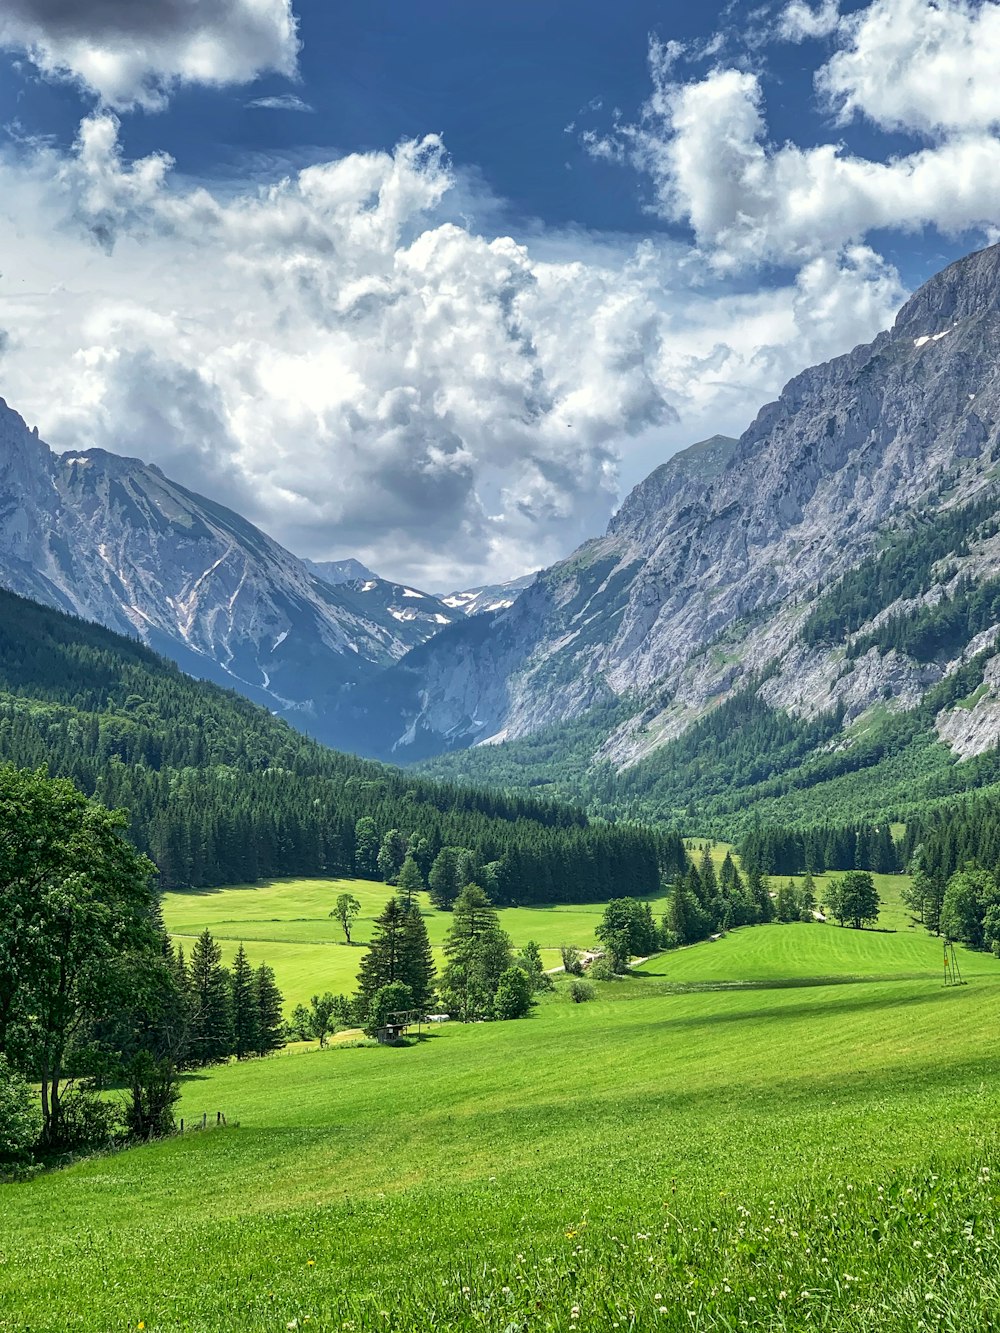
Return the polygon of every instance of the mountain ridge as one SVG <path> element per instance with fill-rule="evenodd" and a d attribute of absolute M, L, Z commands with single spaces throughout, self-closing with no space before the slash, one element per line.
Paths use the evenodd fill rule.
<path fill-rule="evenodd" d="M 602 744 L 594 757 L 625 767 L 682 734 L 705 710 L 768 668 L 764 692 L 773 706 L 804 714 L 845 705 L 848 723 L 881 702 L 892 708 L 913 707 L 952 663 L 917 663 L 899 652 L 874 650 L 844 670 L 845 644 L 803 644 L 799 629 L 824 588 L 874 552 L 880 533 L 924 505 L 933 513 L 971 500 L 992 482 L 1000 449 L 1000 248 L 992 247 L 959 261 L 925 284 L 901 309 L 892 328 L 826 364 L 801 371 L 734 444 L 724 444 L 710 469 L 692 467 L 700 449 L 676 455 L 630 492 L 604 534 L 540 575 L 512 608 L 496 614 L 489 636 L 449 635 L 446 652 L 432 642 L 387 670 L 381 678 L 404 722 L 388 746 L 397 759 L 488 741 L 512 740 L 632 696 L 638 703 Z M 995 568 L 995 554 L 986 549 L 977 556 L 980 580 Z M 996 744 L 995 732 L 985 728 L 978 744 Z"/>

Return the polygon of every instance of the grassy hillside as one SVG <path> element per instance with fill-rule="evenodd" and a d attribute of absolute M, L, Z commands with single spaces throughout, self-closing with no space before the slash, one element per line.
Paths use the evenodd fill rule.
<path fill-rule="evenodd" d="M 661 957 L 631 980 L 602 984 L 595 1003 L 574 1006 L 561 989 L 523 1023 L 446 1026 L 407 1048 L 331 1049 L 230 1066 L 187 1079 L 182 1110 L 188 1118 L 221 1110 L 241 1127 L 186 1136 L 0 1189 L 0 1327 L 11 1330 L 303 1330 L 560 1330 L 837 1330 L 844 1333 L 995 1329 L 1000 1301 L 998 1102 L 995 1039 L 1000 1013 L 1000 962 L 963 953 L 967 987 L 941 988 L 937 940 L 915 933 L 879 933 L 805 925 L 759 927 Z"/>
<path fill-rule="evenodd" d="M 229 963 L 241 940 L 253 966 L 265 961 L 274 968 L 289 1009 L 317 992 L 354 993 L 357 973 L 375 919 L 395 890 L 386 885 L 360 880 L 273 880 L 263 884 L 199 892 L 167 893 L 163 899 L 164 920 L 174 939 L 188 954 L 196 936 L 207 927 L 223 948 L 224 962 Z M 584 948 L 595 944 L 594 932 L 606 904 L 598 903 L 507 908 L 499 912 L 500 924 L 518 948 L 532 939 L 540 945 L 547 968 L 560 965 L 559 947 L 565 943 Z M 350 892 L 362 903 L 362 911 L 352 928 L 352 946 L 346 944 L 340 924 L 328 915 L 339 892 Z M 452 914 L 434 909 L 425 893 L 418 896 L 439 965 Z M 659 894 L 651 899 L 658 915 L 663 913 L 664 900 Z"/>

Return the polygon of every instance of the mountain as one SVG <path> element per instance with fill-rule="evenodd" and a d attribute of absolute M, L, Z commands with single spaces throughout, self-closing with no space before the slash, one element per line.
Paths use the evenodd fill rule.
<path fill-rule="evenodd" d="M 365 581 L 335 586 L 237 514 L 167 479 L 157 467 L 97 450 L 57 455 L 0 399 L 0 583 L 14 591 L 143 640 L 193 674 L 227 684 L 321 737 L 330 740 L 329 718 L 338 695 L 398 658 L 454 614 L 424 594 L 414 594 L 422 611 L 411 615 L 409 591 L 377 580 L 374 596 L 364 594 Z"/>
<path fill-rule="evenodd" d="M 0 589 L 0 759 L 24 767 L 46 766 L 107 804 L 130 811 L 129 837 L 157 861 L 162 888 L 203 888 L 281 875 L 376 875 L 375 852 L 390 829 L 405 848 L 411 835 L 424 876 L 442 845 L 470 848 L 479 863 L 487 863 L 497 901 L 600 900 L 640 885 L 644 894 L 657 892 L 660 870 L 678 870 L 685 860 L 681 841 L 646 830 L 591 824 L 579 810 L 552 802 L 432 782 L 327 749 L 232 691 L 192 678 L 140 643 Z"/>
<path fill-rule="evenodd" d="M 395 622 L 394 638 L 408 649 L 423 643 L 446 626 L 458 621 L 463 614 L 443 599 L 405 585 L 382 579 L 355 560 L 350 559 L 339 562 L 315 562 L 304 559 L 303 564 L 327 582 L 327 570 L 334 576 L 339 597 L 363 617 L 376 617 L 380 623 L 387 623 L 387 617 Z M 354 576 L 357 569 L 364 571 L 361 576 Z"/>
<path fill-rule="evenodd" d="M 350 701 L 366 711 L 372 744 L 403 759 L 476 745 L 476 753 L 438 763 L 439 770 L 494 776 L 515 766 L 537 736 L 554 770 L 561 761 L 611 784 L 616 809 L 659 788 L 661 814 L 687 805 L 670 773 L 707 773 L 724 740 L 769 732 L 759 781 L 788 775 L 788 786 L 809 786 L 804 771 L 826 755 L 861 756 L 886 727 L 905 751 L 900 729 L 918 729 L 933 768 L 994 750 L 1000 733 L 1000 662 L 991 651 L 1000 623 L 994 578 L 1000 571 L 997 483 L 1000 457 L 1000 247 L 991 247 L 954 264 L 922 287 L 874 342 L 796 376 L 737 441 L 717 436 L 673 457 L 633 490 L 601 537 L 541 574 L 510 608 L 452 628 L 413 651 Z M 949 680 L 972 659 L 979 675 L 965 696 L 949 699 Z M 725 705 L 729 730 L 709 744 L 713 714 Z"/>
<path fill-rule="evenodd" d="M 440 599 L 445 606 L 467 616 L 508 609 L 521 593 L 534 582 L 537 574 L 533 573 L 522 577 L 497 584 L 488 585 L 441 595 Z"/>
<path fill-rule="evenodd" d="M 303 564 L 324 581 L 334 586 L 338 586 L 347 583 L 369 580 L 377 577 L 369 568 L 353 557 L 337 561 L 315 561 L 303 558 Z"/>

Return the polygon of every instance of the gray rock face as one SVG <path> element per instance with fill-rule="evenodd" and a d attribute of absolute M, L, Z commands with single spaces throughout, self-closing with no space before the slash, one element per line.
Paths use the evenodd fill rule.
<path fill-rule="evenodd" d="M 863 658 L 845 675 L 840 654 L 807 651 L 794 637 L 818 590 L 874 550 L 878 537 L 945 480 L 950 486 L 939 503 L 960 503 L 990 483 L 1000 448 L 1000 246 L 963 259 L 927 283 L 902 309 L 892 329 L 841 357 L 796 376 L 736 442 L 717 437 L 670 459 L 627 497 L 604 536 L 540 575 L 511 608 L 497 613 L 490 636 L 427 644 L 404 670 L 408 686 L 393 744 L 404 754 L 412 736 L 436 737 L 440 749 L 493 737 L 518 738 L 549 722 L 572 718 L 598 700 L 630 694 L 667 700 L 641 730 L 624 724 L 605 755 L 625 764 L 649 747 L 651 733 L 669 739 L 713 698 L 746 682 L 751 673 L 776 660 L 780 670 L 767 684 L 768 698 L 777 705 L 807 712 L 842 702 L 853 717 L 880 698 L 897 707 L 912 707 L 937 676 L 898 656 Z M 997 572 L 991 553 L 979 555 L 978 578 Z"/>
<path fill-rule="evenodd" d="M 496 584 L 487 585 L 440 595 L 440 599 L 446 606 L 463 615 L 475 615 L 509 609 L 522 592 L 534 582 L 537 575 L 533 573 L 519 578 Z"/>
<path fill-rule="evenodd" d="M 12 590 L 145 640 L 193 673 L 226 683 L 324 737 L 337 695 L 403 655 L 419 638 L 377 598 L 366 606 L 363 594 L 350 587 L 339 589 L 316 576 L 305 564 L 238 515 L 168 480 L 156 467 L 96 450 L 56 457 L 0 399 L 0 581 Z"/>

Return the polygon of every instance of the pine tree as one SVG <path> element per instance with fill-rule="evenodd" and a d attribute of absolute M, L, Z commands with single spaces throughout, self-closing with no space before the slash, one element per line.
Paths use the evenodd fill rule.
<path fill-rule="evenodd" d="M 461 892 L 454 905 L 453 918 L 445 943 L 445 951 L 448 961 L 441 978 L 441 996 L 448 1010 L 464 1021 L 493 1017 L 495 996 L 501 975 L 511 966 L 512 952 L 509 937 L 499 928 L 497 914 L 482 888 L 470 883 Z"/>
<path fill-rule="evenodd" d="M 261 1056 L 285 1047 L 284 1026 L 282 1018 L 283 997 L 276 983 L 274 970 L 263 962 L 254 973 L 253 984 L 253 996 L 257 1013 L 257 1038 L 256 1053 Z"/>
<path fill-rule="evenodd" d="M 376 992 L 382 987 L 402 979 L 402 962 L 406 949 L 404 937 L 409 913 L 397 897 L 393 897 L 388 902 L 380 915 L 375 919 L 371 943 L 362 961 L 358 975 L 358 1003 L 360 1012 L 366 1015 Z"/>
<path fill-rule="evenodd" d="M 418 865 L 412 854 L 408 853 L 401 867 L 398 878 L 398 887 L 405 904 L 408 906 L 412 903 L 414 896 L 425 890 L 424 880 Z"/>
<path fill-rule="evenodd" d="M 233 1016 L 229 974 L 221 963 L 221 950 L 206 928 L 197 939 L 192 949 L 188 975 L 192 1010 L 188 1048 L 189 1061 L 197 1066 L 223 1062 L 231 1055 L 233 1047 Z"/>
<path fill-rule="evenodd" d="M 816 904 L 815 883 L 811 870 L 807 870 L 800 892 L 800 917 L 801 921 L 813 922 Z"/>
<path fill-rule="evenodd" d="M 241 942 L 234 958 L 231 973 L 233 1051 L 238 1060 L 246 1059 L 258 1049 L 260 1042 L 258 1011 L 254 991 L 254 973 L 247 959 L 244 946 Z"/>
<path fill-rule="evenodd" d="M 708 901 L 716 895 L 718 884 L 714 864 L 709 845 L 705 843 L 699 865 L 699 877 L 701 881 L 703 893 L 703 901 Z"/>
<path fill-rule="evenodd" d="M 428 878 L 428 887 L 432 903 L 440 909 L 446 910 L 452 906 L 462 887 L 459 876 L 459 860 L 463 849 L 447 845 L 440 850 L 433 863 Z"/>
<path fill-rule="evenodd" d="M 406 913 L 401 944 L 399 979 L 408 986 L 413 997 L 413 1007 L 425 1013 L 433 1003 L 436 972 L 432 949 L 424 919 L 415 903 L 404 909 Z"/>

